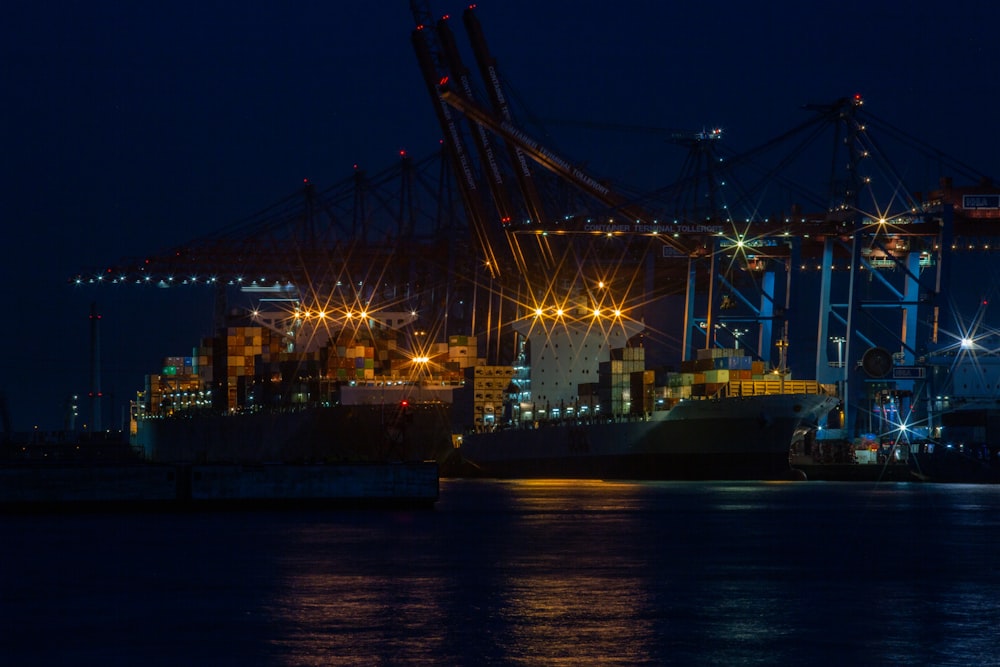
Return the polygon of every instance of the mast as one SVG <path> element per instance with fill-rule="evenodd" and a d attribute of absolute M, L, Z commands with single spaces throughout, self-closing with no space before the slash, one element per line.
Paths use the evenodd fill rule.
<path fill-rule="evenodd" d="M 96 302 L 92 302 L 90 312 L 90 355 L 91 385 L 90 396 L 92 400 L 92 432 L 98 432 L 103 430 L 101 415 L 102 411 L 101 401 L 102 397 L 100 368 L 101 364 L 100 357 L 100 333 L 99 324 L 101 317 L 97 310 Z"/>

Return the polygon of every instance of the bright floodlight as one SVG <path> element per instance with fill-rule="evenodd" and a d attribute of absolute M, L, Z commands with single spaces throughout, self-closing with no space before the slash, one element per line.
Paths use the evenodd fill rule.
<path fill-rule="evenodd" d="M 961 338 L 961 347 L 964 349 L 969 349 L 973 347 L 973 339 L 966 337 Z"/>

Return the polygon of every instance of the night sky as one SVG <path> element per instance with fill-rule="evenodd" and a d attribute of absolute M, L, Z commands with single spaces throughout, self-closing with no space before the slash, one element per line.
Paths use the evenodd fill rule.
<path fill-rule="evenodd" d="M 93 301 L 102 313 L 103 389 L 115 402 L 109 426 L 119 426 L 124 405 L 166 355 L 186 355 L 211 329 L 211 290 L 74 287 L 68 279 L 85 268 L 155 253 L 242 218 L 295 191 L 306 177 L 321 187 L 347 178 L 356 163 L 376 172 L 393 164 L 402 148 L 419 157 L 435 151 L 441 136 L 409 42 L 413 22 L 408 2 L 327 2 L 51 2 L 8 2 L 0 12 L 3 221 L 2 269 L 5 323 L 0 334 L 0 389 L 6 392 L 16 431 L 61 428 L 65 398 L 89 390 L 88 314 Z M 803 3 L 798 1 L 685 3 L 627 0 L 621 2 L 506 0 L 480 3 L 478 14 L 502 72 L 519 99 L 538 117 L 670 128 L 723 127 L 732 146 L 750 148 L 804 120 L 801 105 L 862 93 L 871 112 L 986 173 L 1000 175 L 1000 145 L 996 112 L 1000 98 L 1000 6 L 992 1 Z M 612 134 L 566 125 L 545 139 L 548 145 L 602 176 L 650 190 L 671 181 L 683 153 L 653 136 Z M 467 44 L 459 19 L 464 3 L 433 2 L 434 15 L 452 13 L 462 45 Z"/>

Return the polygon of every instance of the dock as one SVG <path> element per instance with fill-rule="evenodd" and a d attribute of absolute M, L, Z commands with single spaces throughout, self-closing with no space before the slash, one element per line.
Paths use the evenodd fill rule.
<path fill-rule="evenodd" d="M 294 465 L 290 464 L 226 465 L 123 463 L 41 463 L 11 464 L 0 467 L 0 511 L 117 511 L 279 508 L 433 508 L 439 496 L 439 471 L 436 461 L 419 462 Z"/>

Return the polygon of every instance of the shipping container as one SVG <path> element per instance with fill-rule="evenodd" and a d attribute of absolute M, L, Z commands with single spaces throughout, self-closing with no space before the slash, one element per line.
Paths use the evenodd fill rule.
<path fill-rule="evenodd" d="M 704 382 L 707 384 L 719 384 L 728 383 L 730 379 L 729 375 L 731 371 L 723 369 L 707 371 L 704 374 Z"/>
<path fill-rule="evenodd" d="M 716 365 L 715 358 L 709 357 L 696 360 L 694 364 L 694 372 L 702 372 L 715 369 Z"/>

